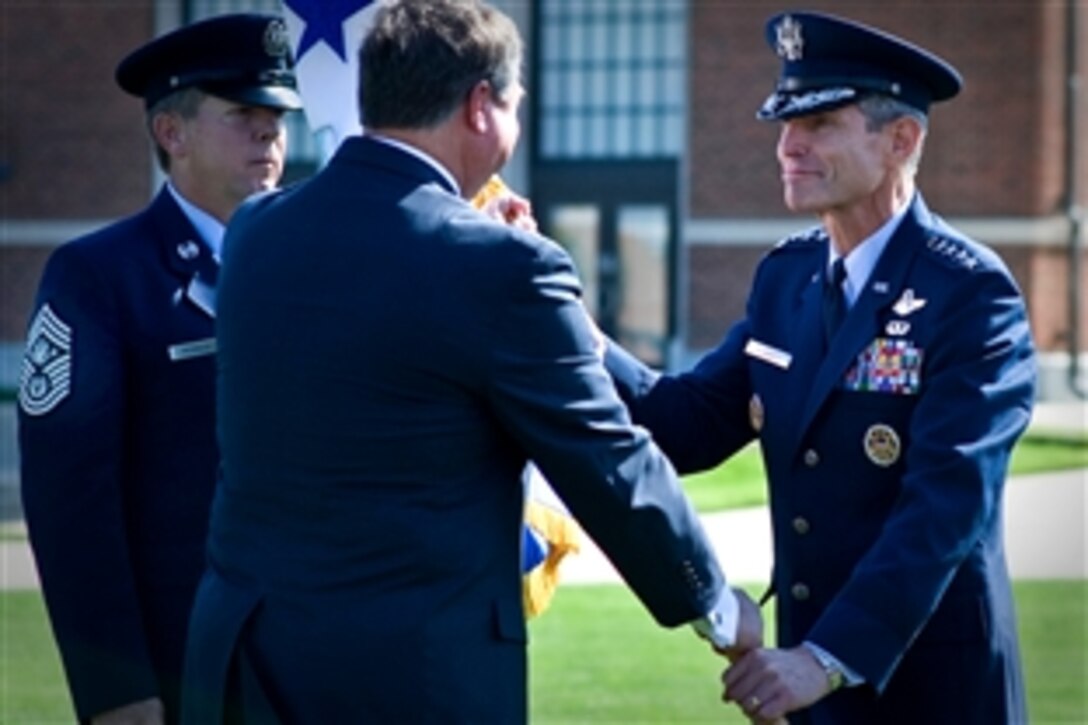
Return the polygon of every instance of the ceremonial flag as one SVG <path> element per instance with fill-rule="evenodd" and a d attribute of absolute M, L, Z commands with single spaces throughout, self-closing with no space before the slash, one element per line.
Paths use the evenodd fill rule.
<path fill-rule="evenodd" d="M 322 153 L 323 161 L 327 161 L 345 137 L 361 132 L 357 97 L 359 66 L 358 50 L 378 8 L 377 0 L 281 0 L 296 68 L 300 94 L 304 102 L 304 113 Z"/>
<path fill-rule="evenodd" d="M 358 107 L 358 51 L 377 11 L 378 0 L 281 0 L 307 122 L 320 148 L 323 163 L 327 161 L 346 137 L 360 133 L 362 128 Z M 578 550 L 580 529 L 532 464 L 526 471 L 528 498 L 522 544 L 523 562 L 523 600 L 527 616 L 536 616 L 548 607 L 558 584 L 560 562 L 567 555 Z M 508 191 L 501 179 L 496 175 L 472 202 L 479 208 Z"/>

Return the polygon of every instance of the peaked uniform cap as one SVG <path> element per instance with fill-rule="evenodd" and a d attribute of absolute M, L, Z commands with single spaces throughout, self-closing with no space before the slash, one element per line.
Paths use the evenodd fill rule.
<path fill-rule="evenodd" d="M 756 114 L 760 120 L 781 120 L 834 109 L 857 101 L 866 95 L 876 93 L 895 98 L 927 114 L 931 103 L 953 98 L 962 89 L 962 77 L 953 66 L 934 54 L 886 32 L 852 21 L 830 15 L 810 12 L 786 12 L 768 19 L 765 30 L 766 41 L 783 62 L 775 89 Z"/>
<path fill-rule="evenodd" d="M 179 90 L 193 87 L 230 101 L 285 110 L 294 110 L 302 107 L 293 66 L 286 26 L 281 18 L 273 15 L 240 13 L 213 17 L 184 26 L 154 39 L 130 53 L 117 67 L 115 77 L 119 86 L 128 93 L 143 98 L 149 108 L 164 97 Z"/>

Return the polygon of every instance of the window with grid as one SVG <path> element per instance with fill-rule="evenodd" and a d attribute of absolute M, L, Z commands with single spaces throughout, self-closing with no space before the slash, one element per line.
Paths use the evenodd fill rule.
<path fill-rule="evenodd" d="M 293 112 L 286 115 L 286 127 L 288 139 L 286 167 L 284 183 L 314 172 L 319 167 L 321 160 L 321 152 L 306 122 L 305 114 L 301 112 Z M 283 11 L 280 0 L 183 0 L 183 22 L 187 23 L 215 15 L 238 12 L 255 12 L 282 15 Z"/>
<path fill-rule="evenodd" d="M 607 158 L 611 159 L 679 157 L 684 138 L 686 1 L 680 0 L 538 0 L 538 87 L 531 90 L 538 95 L 538 125 L 537 148 L 540 158 L 552 160 Z"/>

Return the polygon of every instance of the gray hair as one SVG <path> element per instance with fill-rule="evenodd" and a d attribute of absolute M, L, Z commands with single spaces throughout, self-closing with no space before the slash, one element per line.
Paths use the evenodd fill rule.
<path fill-rule="evenodd" d="M 866 119 L 866 127 L 869 132 L 877 132 L 889 123 L 904 117 L 910 117 L 918 123 L 922 132 L 922 138 L 915 151 L 907 163 L 907 167 L 912 173 L 916 171 L 920 162 L 925 139 L 928 129 L 928 117 L 926 113 L 893 97 L 877 94 L 869 94 L 858 101 L 857 106 Z"/>
<path fill-rule="evenodd" d="M 506 15 L 479 0 L 395 0 L 381 7 L 359 52 L 361 70 L 358 97 L 361 119 L 364 127 L 419 129 L 432 127 L 444 120 L 463 102 L 470 91 L 481 81 L 489 82 L 499 100 L 520 80 L 522 42 L 516 26 Z"/>
<path fill-rule="evenodd" d="M 176 114 L 182 118 L 188 120 L 196 117 L 200 106 L 207 94 L 195 87 L 189 87 L 167 95 L 153 104 L 146 112 L 145 123 L 154 146 L 155 155 L 161 169 L 165 172 L 169 172 L 170 158 L 165 149 L 160 145 L 155 137 L 153 129 L 153 122 L 155 117 L 160 114 Z"/>

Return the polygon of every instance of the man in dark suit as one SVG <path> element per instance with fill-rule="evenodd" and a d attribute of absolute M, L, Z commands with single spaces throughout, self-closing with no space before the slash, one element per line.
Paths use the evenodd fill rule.
<path fill-rule="evenodd" d="M 759 650 L 744 657 L 724 675 L 725 694 L 754 719 L 772 719 L 805 706 L 790 721 L 818 723 L 1020 723 L 1025 717 L 1013 603 L 1002 541 L 1002 493 L 1011 449 L 1029 421 L 1036 374 L 1026 308 L 1012 277 L 995 253 L 955 231 L 928 210 L 914 182 L 931 103 L 955 96 L 962 80 L 947 62 L 896 38 L 842 19 L 805 12 L 775 16 L 767 23 L 767 40 L 783 61 L 781 79 L 758 117 L 782 123 L 777 151 L 788 208 L 817 215 L 822 225 L 781 242 L 756 270 L 745 317 L 690 373 L 658 377 L 613 345 L 606 362 L 635 414 L 682 472 L 709 468 L 758 437 L 767 469 L 773 522 L 779 650 Z"/>
<path fill-rule="evenodd" d="M 184 722 L 432 722 L 513 723 L 526 721 L 526 636 L 519 572 L 524 467 L 531 458 L 662 625 L 692 622 L 721 649 L 752 647 L 761 637 L 758 613 L 750 599 L 731 592 L 671 466 L 643 430 L 633 427 L 607 376 L 570 257 L 556 243 L 525 230 L 495 222 L 465 202 L 506 162 L 518 138 L 520 39 L 509 17 L 473 0 L 406 0 L 382 6 L 360 52 L 363 136 L 347 139 L 326 167 L 309 181 L 242 206 L 227 235 L 219 304 L 219 430 L 224 466 L 212 510 L 208 569 L 194 605 L 186 664 Z"/>
<path fill-rule="evenodd" d="M 98 723 L 176 723 L 188 613 L 203 569 L 208 516 L 218 463 L 215 429 L 214 309 L 220 240 L 227 220 L 246 195 L 276 186 L 282 173 L 285 148 L 284 111 L 300 107 L 283 22 L 274 16 L 229 14 L 191 25 L 149 42 L 121 61 L 115 77 L 122 89 L 145 100 L 149 130 L 167 182 L 146 210 L 60 247 L 49 259 L 40 283 L 25 356 L 19 403 L 22 502 L 46 603 L 78 719 Z"/>

